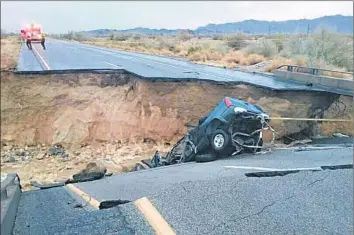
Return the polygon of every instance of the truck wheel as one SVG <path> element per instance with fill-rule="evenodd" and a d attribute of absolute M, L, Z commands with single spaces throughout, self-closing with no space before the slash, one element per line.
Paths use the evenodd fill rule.
<path fill-rule="evenodd" d="M 211 144 L 212 148 L 216 153 L 220 153 L 224 152 L 228 149 L 230 140 L 229 134 L 227 134 L 224 130 L 220 129 L 217 129 L 213 134 L 211 140 Z"/>

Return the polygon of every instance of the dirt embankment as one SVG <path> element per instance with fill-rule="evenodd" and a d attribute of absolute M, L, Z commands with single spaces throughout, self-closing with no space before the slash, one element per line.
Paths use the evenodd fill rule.
<path fill-rule="evenodd" d="M 15 75 L 9 72 L 1 72 L 1 172 L 19 172 L 22 181 L 27 187 L 30 180 L 36 180 L 43 183 L 48 183 L 60 178 L 67 178 L 82 169 L 89 162 L 93 161 L 104 165 L 111 172 L 122 172 L 140 160 L 151 157 L 157 149 L 163 154 L 169 150 L 176 140 L 187 132 L 187 124 L 196 124 L 201 116 L 208 114 L 224 96 L 230 96 L 258 104 L 272 116 L 291 117 L 309 117 L 352 118 L 352 97 L 341 96 L 326 93 L 294 92 L 277 92 L 244 85 L 213 84 L 205 82 L 184 82 L 146 81 L 127 74 L 81 74 L 59 75 Z M 353 128 L 348 128 L 348 123 L 323 123 L 314 128 L 312 122 L 275 121 L 271 124 L 279 133 L 276 137 L 302 132 L 317 132 L 311 134 L 323 134 L 330 135 L 336 131 L 352 135 Z M 51 145 L 61 143 L 69 153 L 69 158 L 53 157 L 45 154 Z"/>
<path fill-rule="evenodd" d="M 20 38 L 19 36 L 11 36 L 3 37 L 3 35 L 1 35 L 1 70 L 10 70 L 15 68 L 17 63 L 18 58 L 21 45 Z"/>
<path fill-rule="evenodd" d="M 202 82 L 152 82 L 136 78 L 128 74 L 99 74 L 44 75 L 20 76 L 3 72 L 1 82 L 1 141 L 22 145 L 52 144 L 59 143 L 69 147 L 75 147 L 105 142 L 140 143 L 147 138 L 161 143 L 174 141 L 186 133 L 187 129 L 186 124 L 195 124 L 201 116 L 206 114 L 225 96 L 230 96 L 258 104 L 272 116 L 291 117 L 311 117 L 338 116 L 346 118 L 352 115 L 352 97 L 348 97 L 318 92 L 277 92 L 244 85 L 219 85 Z M 271 123 L 279 133 L 278 137 L 312 129 L 308 128 L 312 124 L 307 122 L 281 121 L 276 120 Z M 352 134 L 347 125 L 336 124 L 335 127 L 322 127 L 328 135 L 332 132 L 341 132 L 347 134 Z"/>

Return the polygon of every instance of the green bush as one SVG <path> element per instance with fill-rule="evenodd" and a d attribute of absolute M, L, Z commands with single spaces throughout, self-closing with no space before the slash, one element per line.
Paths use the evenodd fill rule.
<path fill-rule="evenodd" d="M 215 35 L 211 38 L 214 40 L 223 40 L 224 38 L 224 36 L 222 35 Z"/>
<path fill-rule="evenodd" d="M 227 39 L 227 45 L 231 48 L 235 50 L 239 50 L 247 46 L 246 39 L 247 39 L 245 35 L 240 33 L 234 36 L 229 36 Z"/>
<path fill-rule="evenodd" d="M 110 40 L 114 40 L 115 38 L 115 36 L 112 32 L 109 37 Z"/>
<path fill-rule="evenodd" d="M 257 54 L 262 55 L 269 58 L 278 54 L 278 50 L 277 46 L 272 40 L 266 39 L 260 39 L 257 43 L 249 45 L 244 49 L 248 54 Z"/>
<path fill-rule="evenodd" d="M 284 47 L 280 54 L 282 56 L 289 58 L 293 58 L 297 56 L 302 55 L 306 57 L 308 61 L 308 66 L 322 65 L 323 66 L 327 65 L 328 69 L 332 65 L 339 67 L 344 68 L 348 71 L 353 71 L 353 37 L 349 36 L 342 35 L 334 33 L 330 33 L 326 28 L 322 28 L 316 31 L 308 37 L 299 36 L 293 37 L 291 39 L 284 43 Z"/>
<path fill-rule="evenodd" d="M 187 56 L 193 54 L 193 53 L 201 51 L 203 49 L 199 46 L 195 46 L 197 47 L 191 46 L 193 47 L 189 47 L 188 49 Z"/>
<path fill-rule="evenodd" d="M 126 34 L 115 34 L 114 36 L 114 40 L 119 41 L 125 41 L 129 39 L 130 35 Z"/>

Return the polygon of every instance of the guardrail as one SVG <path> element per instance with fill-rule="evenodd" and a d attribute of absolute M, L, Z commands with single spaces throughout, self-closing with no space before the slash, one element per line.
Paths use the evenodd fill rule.
<path fill-rule="evenodd" d="M 352 90 L 354 85 L 353 78 L 353 73 L 340 71 L 306 67 L 293 65 L 282 65 L 277 68 L 274 72 L 275 76 L 281 79 L 292 80 L 308 85 L 308 86 L 319 85 L 328 87 L 347 91 Z M 341 78 L 325 75 L 326 72 L 332 73 L 343 74 L 342 76 L 347 76 L 347 78 Z M 283 68 L 286 67 L 286 70 L 280 68 Z"/>
<path fill-rule="evenodd" d="M 326 72 L 339 73 L 344 74 L 353 75 L 353 73 L 349 72 L 340 71 L 324 69 L 316 68 L 307 67 L 294 65 L 282 65 L 278 67 L 275 69 L 280 69 L 286 66 L 287 67 L 287 71 L 292 72 L 308 73 L 314 75 L 322 75 L 324 74 L 319 72 L 321 71 Z M 302 69 L 309 71 L 311 72 L 308 72 L 298 71 Z"/>
<path fill-rule="evenodd" d="M 22 189 L 19 176 L 15 173 L 11 173 L 13 174 L 8 174 L 4 181 L 1 182 L 1 235 L 8 235 L 12 234 L 13 227 L 14 225 L 20 198 L 21 194 L 21 189 Z"/>

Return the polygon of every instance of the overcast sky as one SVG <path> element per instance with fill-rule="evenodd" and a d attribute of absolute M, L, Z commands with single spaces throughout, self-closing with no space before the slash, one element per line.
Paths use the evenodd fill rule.
<path fill-rule="evenodd" d="M 108 2 L 100 1 L 82 1 L 78 2 L 66 1 L 62 2 L 58 1 L 53 2 L 47 1 L 27 1 L 23 2 L 1 1 L 1 28 L 10 31 L 18 31 L 27 23 L 35 22 L 42 24 L 45 32 L 50 33 L 64 33 L 71 30 L 77 31 L 104 28 L 117 29 L 124 29 L 138 27 L 163 28 L 174 29 L 187 28 L 192 29 L 212 23 L 218 23 L 235 22 L 250 19 L 274 21 L 306 18 L 310 19 L 328 15 L 342 14 L 343 15 L 353 15 L 353 1 L 347 1 L 345 2 L 333 1 L 294 2 L 296 1 L 282 2 L 277 1 L 269 2 L 242 2 L 200 1 L 196 2 L 188 1 L 171 2 L 165 1 L 145 2 L 131 1 Z"/>

